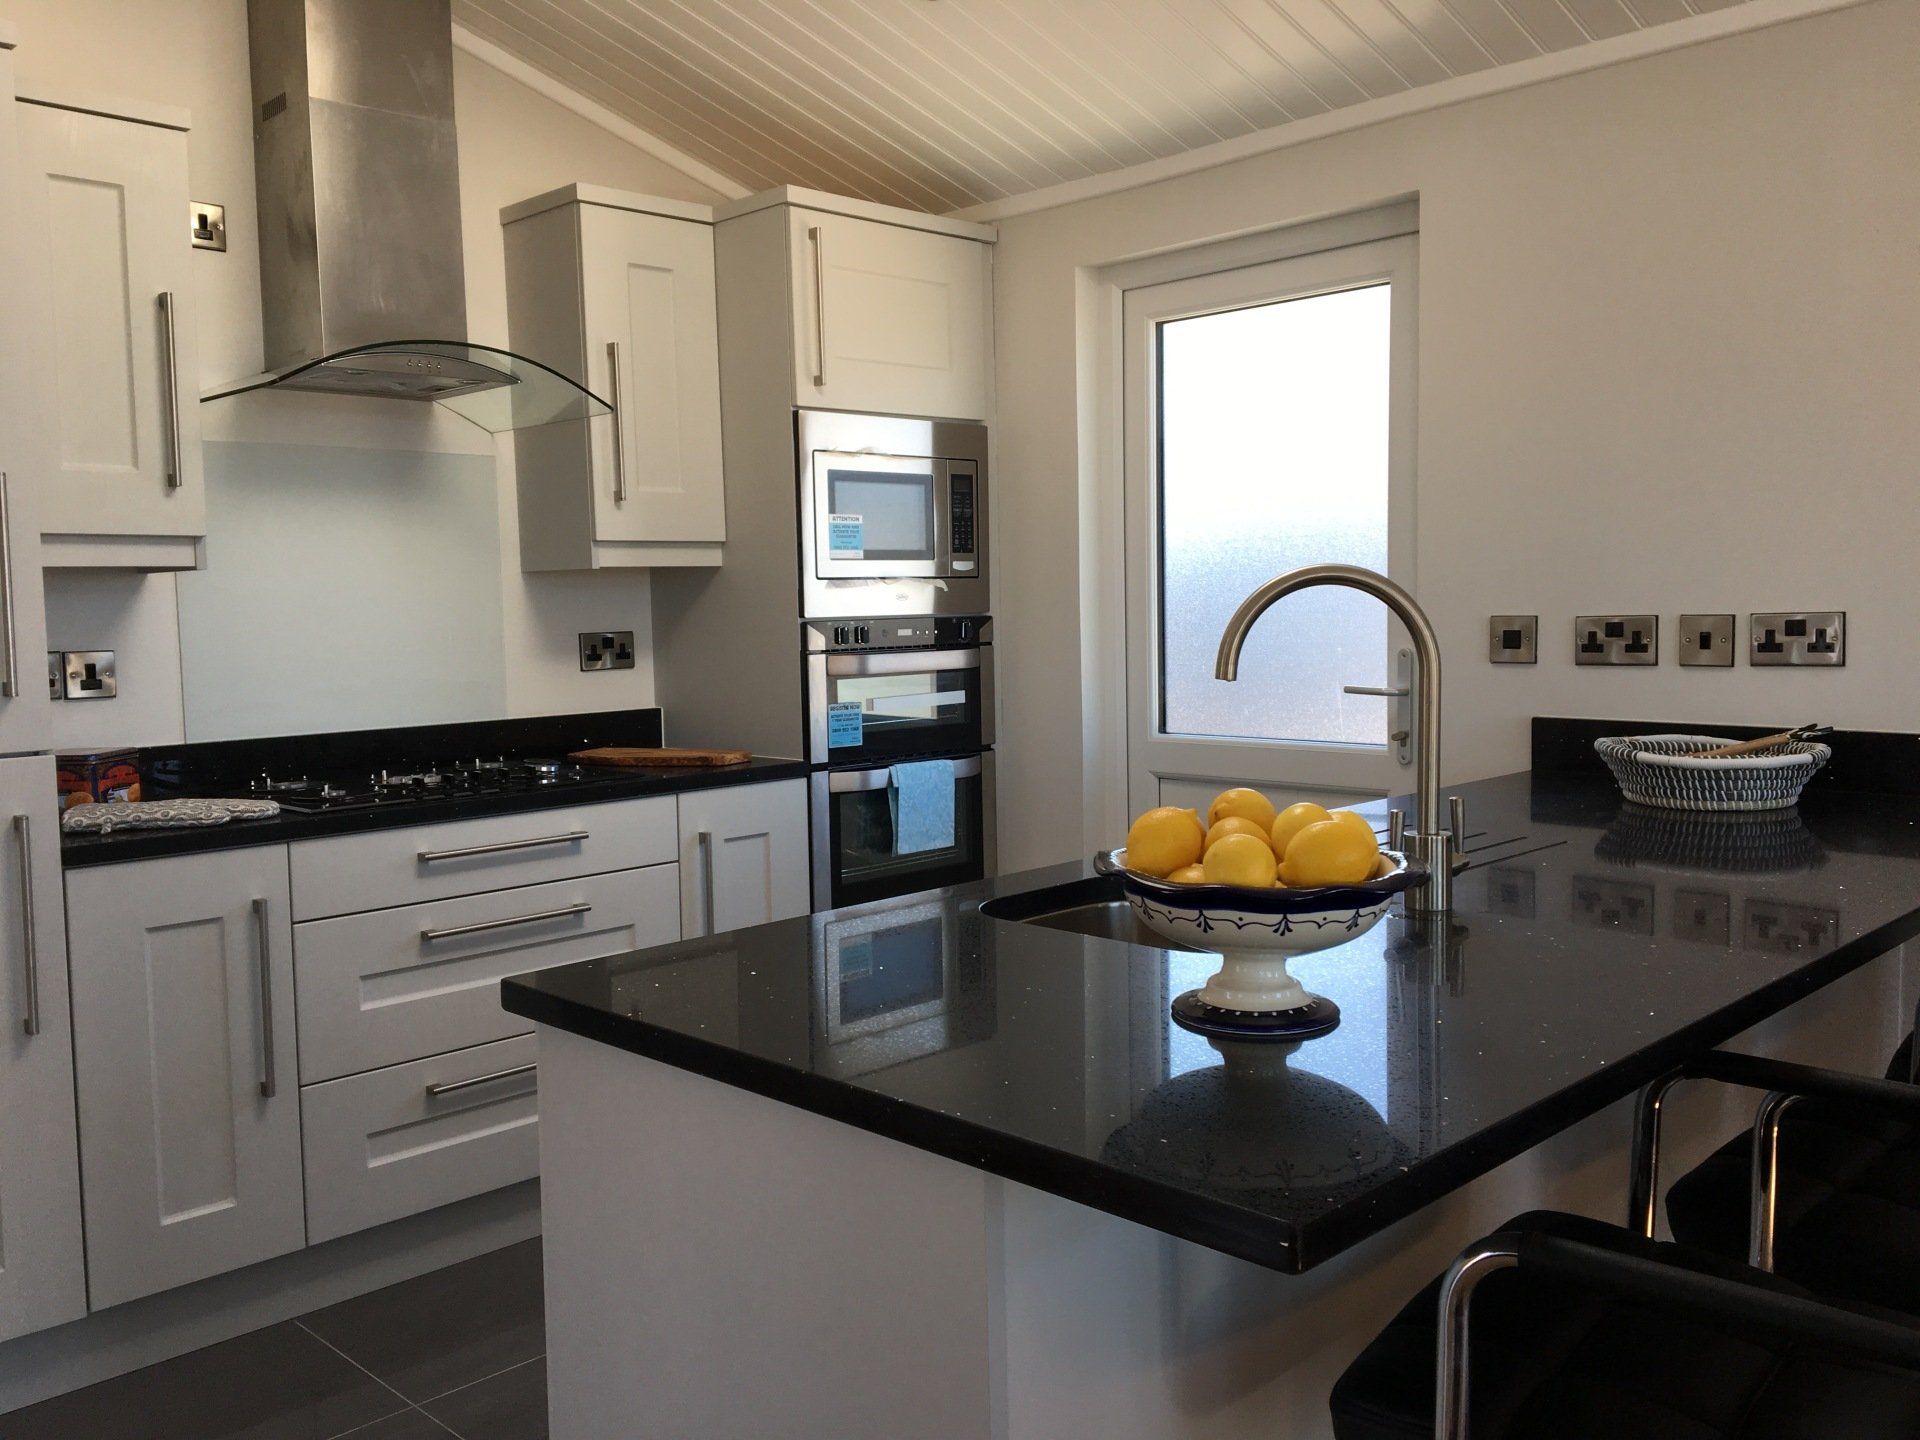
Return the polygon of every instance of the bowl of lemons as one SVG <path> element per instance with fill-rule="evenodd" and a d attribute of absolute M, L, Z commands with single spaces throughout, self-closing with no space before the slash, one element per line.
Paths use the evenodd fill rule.
<path fill-rule="evenodd" d="M 1340 1012 L 1332 1000 L 1310 994 L 1287 970 L 1287 959 L 1352 941 L 1377 925 L 1399 894 L 1426 879 L 1425 870 L 1396 852 L 1382 850 L 1369 822 L 1354 812 L 1331 812 L 1309 801 L 1278 809 L 1258 790 L 1236 786 L 1215 797 L 1204 820 L 1192 809 L 1163 805 L 1136 817 L 1123 848 L 1096 856 L 1096 871 L 1117 877 L 1135 917 L 1152 933 L 1195 949 L 1220 952 L 1222 968 L 1205 986 L 1174 1000 L 1175 1022 L 1198 1033 L 1233 1038 L 1297 1039 L 1334 1028 Z"/>

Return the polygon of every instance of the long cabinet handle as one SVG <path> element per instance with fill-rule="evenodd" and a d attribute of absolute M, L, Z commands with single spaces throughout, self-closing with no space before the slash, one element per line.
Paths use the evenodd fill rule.
<path fill-rule="evenodd" d="M 712 832 L 703 830 L 697 833 L 696 842 L 701 874 L 704 933 L 710 935 L 717 932 L 717 916 L 713 836 Z"/>
<path fill-rule="evenodd" d="M 826 325 L 824 291 L 824 241 L 822 229 L 816 226 L 809 228 L 807 233 L 813 261 L 813 276 L 816 362 L 812 382 L 817 389 L 826 385 Z"/>
<path fill-rule="evenodd" d="M 277 1070 L 275 1048 L 272 967 L 270 939 L 269 902 L 264 898 L 256 898 L 251 902 L 255 929 L 259 992 L 259 1014 L 262 1042 L 262 1071 L 258 1089 L 262 1098 L 271 1099 L 277 1095 Z"/>
<path fill-rule="evenodd" d="M 535 1073 L 537 1069 L 537 1062 L 522 1065 L 460 1080 L 426 1085 L 425 1092 L 429 1098 L 435 1098 L 498 1081 Z"/>
<path fill-rule="evenodd" d="M 627 500 L 627 488 L 624 445 L 623 394 L 621 382 L 619 346 L 617 341 L 609 341 L 607 347 L 611 409 L 614 486 L 614 502 L 622 505 Z"/>
<path fill-rule="evenodd" d="M 592 904 L 584 902 L 534 913 L 436 928 L 424 929 L 419 933 L 423 943 L 563 918 L 587 915 L 593 910 Z"/>
<path fill-rule="evenodd" d="M 590 831 L 575 830 L 554 835 L 488 843 L 442 850 L 425 850 L 418 852 L 418 860 L 423 864 L 527 849 L 562 845 L 585 841 L 590 838 Z"/>
<path fill-rule="evenodd" d="M 0 620 L 6 650 L 4 674 L 0 676 L 0 694 L 10 699 L 20 694 L 17 648 L 15 586 L 15 573 L 11 535 L 11 505 L 7 474 L 0 471 L 0 606 L 4 606 L 4 613 Z"/>
<path fill-rule="evenodd" d="M 167 487 L 177 489 L 184 485 L 177 345 L 177 322 L 174 291 L 162 291 L 157 295 L 165 362 L 167 429 Z"/>
<path fill-rule="evenodd" d="M 25 1010 L 23 1025 L 25 1035 L 32 1037 L 41 1034 L 41 1013 L 32 856 L 31 820 L 29 814 L 21 813 L 13 816 L 12 825 L 17 846 L 17 862 L 21 893 L 20 911 L 23 934 L 23 958 L 25 982 Z"/>

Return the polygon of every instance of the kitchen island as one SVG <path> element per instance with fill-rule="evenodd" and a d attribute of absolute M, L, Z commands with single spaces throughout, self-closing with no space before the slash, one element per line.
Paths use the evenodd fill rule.
<path fill-rule="evenodd" d="M 1627 1207 L 1622 1100 L 1683 1059 L 1728 1041 L 1877 1072 L 1912 1011 L 1899 964 L 1873 965 L 1920 931 L 1920 836 L 1911 799 L 1810 791 L 1800 810 L 1734 820 L 1633 810 L 1604 781 L 1539 773 L 1467 786 L 1470 858 L 1449 920 L 1391 918 L 1358 941 L 1296 961 L 1301 980 L 1342 1007 L 1336 1031 L 1292 1046 L 1220 1051 L 1170 1024 L 1168 1002 L 1212 972 L 1215 958 L 1140 943 L 1110 906 L 1109 881 L 1067 866 L 544 972 L 506 985 L 507 1008 L 540 1024 L 549 1341 L 555 1440 L 605 1436 L 1223 1437 L 1324 1435 L 1330 1382 L 1391 1312 L 1465 1241 L 1520 1209 L 1549 1204 L 1619 1218 Z"/>

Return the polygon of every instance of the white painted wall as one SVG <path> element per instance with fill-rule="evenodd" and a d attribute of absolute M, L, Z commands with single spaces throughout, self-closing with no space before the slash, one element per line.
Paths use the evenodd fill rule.
<path fill-rule="evenodd" d="M 202 386 L 258 372 L 262 363 L 245 0 L 0 0 L 19 33 L 18 67 L 23 91 L 81 90 L 188 106 L 193 116 L 188 159 L 193 197 L 227 205 L 230 250 L 194 254 Z M 502 623 L 508 712 L 522 714 L 629 707 L 653 702 L 650 655 L 631 672 L 582 675 L 575 656 L 575 632 L 610 627 L 651 630 L 646 573 L 526 576 L 519 572 L 511 448 L 436 407 L 313 396 L 258 396 L 210 405 L 203 412 L 208 438 L 338 446 L 349 466 L 356 448 L 497 454 Z M 707 203 L 717 192 L 476 59 L 456 51 L 455 74 L 470 336 L 482 343 L 507 343 L 499 207 L 575 180 Z M 54 744 L 61 748 L 163 743 L 184 738 L 178 663 L 174 579 L 63 575 L 49 580 L 51 644 L 118 649 L 124 691 L 114 701 L 54 707 Z M 365 525 L 413 523 L 403 503 L 388 511 L 360 508 Z M 315 713 L 314 731 L 357 720 Z"/>
<path fill-rule="evenodd" d="M 1001 221 L 995 260 L 998 394 L 995 587 L 1001 693 L 1001 860 L 1008 870 L 1081 855 L 1125 829 L 1113 716 L 1124 684 L 1117 629 L 1092 623 L 1117 605 L 1115 472 L 1095 466 L 1102 375 L 1093 344 L 1098 266 L 1418 195 L 1421 209 L 1418 590 L 1447 653 L 1446 772 L 1456 782 L 1524 766 L 1529 715 L 1545 713 L 1915 729 L 1920 650 L 1909 580 L 1920 537 L 1912 467 L 1920 449 L 1920 272 L 1912 240 L 1919 207 L 1920 4 L 1874 3 L 1396 120 L 1118 194 Z M 1849 664 L 1841 671 L 1682 670 L 1673 663 L 1672 617 L 1681 612 L 1835 607 L 1849 611 Z M 1570 641 L 1574 614 L 1653 609 L 1667 617 L 1658 669 L 1574 669 Z M 1545 653 L 1538 667 L 1493 667 L 1484 660 L 1487 615 L 1539 612 Z"/>

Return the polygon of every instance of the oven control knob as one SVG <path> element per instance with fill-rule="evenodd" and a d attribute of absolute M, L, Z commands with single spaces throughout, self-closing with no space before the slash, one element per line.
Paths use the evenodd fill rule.
<path fill-rule="evenodd" d="M 855 627 L 855 642 L 861 645 L 866 645 L 870 643 L 870 634 L 869 627 L 863 624 Z"/>
<path fill-rule="evenodd" d="M 973 622 L 969 620 L 963 619 L 957 622 L 956 630 L 957 638 L 965 640 L 972 638 Z"/>
<path fill-rule="evenodd" d="M 836 625 L 833 631 L 833 642 L 837 645 L 845 645 L 850 643 L 850 627 L 843 625 Z"/>

